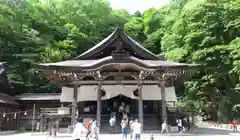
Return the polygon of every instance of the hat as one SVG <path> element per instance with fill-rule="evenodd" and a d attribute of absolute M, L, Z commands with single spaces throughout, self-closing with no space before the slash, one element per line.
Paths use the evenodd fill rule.
<path fill-rule="evenodd" d="M 81 117 L 80 116 L 77 120 L 78 123 L 83 123 L 83 118 Z"/>

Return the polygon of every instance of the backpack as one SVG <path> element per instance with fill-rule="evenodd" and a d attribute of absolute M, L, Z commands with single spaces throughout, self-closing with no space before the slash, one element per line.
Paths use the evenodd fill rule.
<path fill-rule="evenodd" d="M 90 120 L 87 124 L 87 129 L 90 129 L 91 125 L 91 121 Z"/>

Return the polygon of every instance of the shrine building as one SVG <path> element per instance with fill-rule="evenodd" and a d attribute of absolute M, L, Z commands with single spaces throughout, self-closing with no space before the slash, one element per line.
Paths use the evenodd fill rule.
<path fill-rule="evenodd" d="M 34 68 L 38 74 L 42 74 L 53 83 L 62 88 L 62 90 L 59 101 L 63 104 L 71 103 L 71 126 L 75 123 L 77 116 L 94 116 L 101 125 L 101 129 L 103 128 L 109 118 L 109 111 L 113 106 L 114 103 L 121 104 L 121 102 L 130 105 L 130 116 L 134 116 L 135 118 L 139 118 L 140 124 L 141 122 L 146 130 L 147 128 L 147 122 L 153 118 L 156 120 L 158 127 L 164 119 L 167 119 L 169 123 L 175 123 L 171 110 L 175 105 L 176 100 L 177 102 L 175 89 L 173 83 L 177 80 L 191 74 L 196 71 L 196 65 L 192 64 L 177 63 L 165 60 L 149 51 L 129 36 L 120 28 L 116 28 L 113 33 L 90 49 L 71 60 L 50 63 L 36 64 Z"/>

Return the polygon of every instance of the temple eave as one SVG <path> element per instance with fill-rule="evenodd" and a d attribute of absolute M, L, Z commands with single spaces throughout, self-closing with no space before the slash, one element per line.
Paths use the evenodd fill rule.
<path fill-rule="evenodd" d="M 85 73 L 75 73 L 78 76 L 74 78 L 74 73 L 63 72 L 55 72 L 51 71 L 53 72 L 42 72 L 48 80 L 49 80 L 53 83 L 60 86 L 73 86 L 76 79 L 78 79 L 78 84 L 81 85 L 97 85 L 98 83 L 97 76 L 97 72 Z M 165 80 L 170 79 L 171 79 L 175 80 L 192 74 L 196 71 L 187 70 L 185 71 L 181 71 L 175 72 L 177 71 L 172 72 L 168 71 L 164 72 L 158 72 L 160 73 L 154 72 L 156 73 L 148 72 L 143 72 L 143 75 L 145 75 L 145 78 L 147 79 L 143 79 L 142 81 L 142 84 L 153 85 L 159 84 L 159 80 L 161 80 L 163 73 L 165 76 Z M 118 80 L 114 79 L 109 81 L 110 80 L 106 80 L 107 77 L 112 76 L 117 76 L 124 77 L 129 76 L 135 78 L 139 76 L 139 72 L 105 72 L 101 73 L 102 77 L 103 77 L 102 82 L 103 85 L 114 85 L 119 84 L 134 85 L 138 84 L 138 80 Z M 85 77 L 91 77 L 94 79 L 92 80 L 84 80 Z M 154 77 L 154 79 L 149 80 L 146 77 L 148 77 L 149 76 Z"/>
<path fill-rule="evenodd" d="M 132 68 L 138 71 L 142 71 L 157 72 L 165 71 L 167 70 L 171 72 L 176 71 L 176 72 L 181 71 L 188 71 L 188 70 L 192 71 L 196 71 L 197 68 L 193 66 L 182 65 L 172 66 L 140 66 L 135 64 L 131 64 L 131 67 L 125 66 L 123 65 L 127 65 L 129 64 L 119 63 L 111 63 L 113 64 L 109 64 L 102 66 L 85 67 L 77 66 L 63 66 L 51 65 L 47 66 L 41 65 L 37 65 L 34 69 L 37 71 L 44 71 L 49 72 L 53 71 L 58 72 L 70 72 L 85 73 L 91 71 L 104 71 L 105 69 L 105 67 L 111 67 L 117 70 L 119 69 Z"/>

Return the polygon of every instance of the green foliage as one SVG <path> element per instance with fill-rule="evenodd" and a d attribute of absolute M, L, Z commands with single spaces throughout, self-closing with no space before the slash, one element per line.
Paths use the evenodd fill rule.
<path fill-rule="evenodd" d="M 35 74 L 31 74 L 29 71 L 31 64 L 36 63 L 51 62 L 64 60 L 72 58 L 78 55 L 89 48 L 112 32 L 114 27 L 119 26 L 124 26 L 130 16 L 125 10 L 116 11 L 112 10 L 108 3 L 103 0 L 86 1 L 84 0 L 63 0 L 53 1 L 20 0 L 16 1 L 0 1 L 0 48 L 1 46 L 0 55 L 0 61 L 7 61 L 9 66 L 8 75 L 12 86 L 15 93 L 32 92 L 56 92 L 57 88 L 52 85 L 47 83 L 45 79 Z"/>
<path fill-rule="evenodd" d="M 234 105 L 232 109 L 233 113 L 233 116 L 239 118 L 240 116 L 240 104 L 235 104 L 237 105 Z"/>

